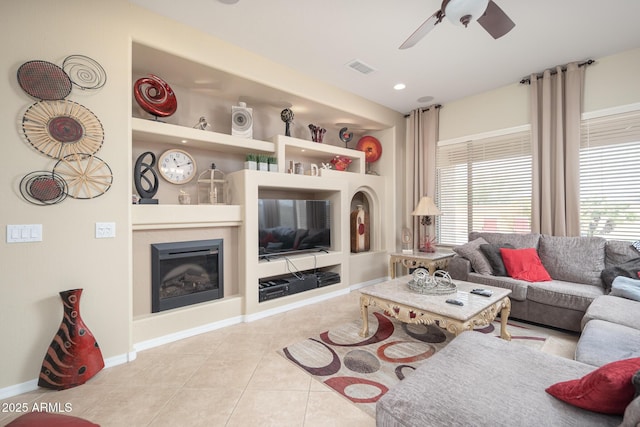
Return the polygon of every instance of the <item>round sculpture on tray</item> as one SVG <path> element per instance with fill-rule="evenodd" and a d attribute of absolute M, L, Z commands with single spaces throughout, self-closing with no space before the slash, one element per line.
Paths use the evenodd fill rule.
<path fill-rule="evenodd" d="M 94 154 L 102 147 L 104 136 L 104 130 L 100 121 L 90 110 L 78 103 L 66 100 L 40 101 L 30 106 L 24 114 L 22 122 L 23 133 L 31 145 L 40 152 L 52 158 L 62 158 L 70 154 L 79 153 Z"/>
<path fill-rule="evenodd" d="M 453 282 L 450 276 L 446 271 L 440 270 L 436 271 L 432 277 L 425 268 L 417 268 L 413 273 L 412 278 L 407 284 L 410 289 L 421 294 L 434 295 L 444 295 L 454 293 L 457 291 L 457 286 Z"/>
<path fill-rule="evenodd" d="M 151 74 L 147 77 L 144 77 L 137 80 L 134 85 L 134 96 L 138 104 L 147 112 L 157 117 L 168 117 L 175 113 L 177 109 L 177 100 L 174 92 L 170 86 L 163 80 L 159 77 Z"/>

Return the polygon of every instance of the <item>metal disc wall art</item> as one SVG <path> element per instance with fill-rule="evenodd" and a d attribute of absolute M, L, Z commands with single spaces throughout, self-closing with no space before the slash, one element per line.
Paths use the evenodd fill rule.
<path fill-rule="evenodd" d="M 64 200 L 67 195 L 67 183 L 61 176 L 51 171 L 36 171 L 28 174 L 20 181 L 20 191 L 23 197 L 31 203 L 38 205 L 49 205 L 56 204 Z"/>
<path fill-rule="evenodd" d="M 106 72 L 100 64 L 94 60 L 84 55 L 69 55 L 63 62 L 62 68 L 68 75 L 72 83 L 81 89 L 86 90 L 97 90 L 105 85 L 107 78 Z"/>
<path fill-rule="evenodd" d="M 177 109 L 177 100 L 173 91 L 169 85 L 165 81 L 158 77 L 152 74 L 147 77 L 139 78 L 134 85 L 134 96 L 137 102 L 144 110 L 153 115 L 159 117 L 167 117 L 175 113 Z"/>
<path fill-rule="evenodd" d="M 41 101 L 30 106 L 23 116 L 22 126 L 25 136 L 32 146 L 45 155 L 58 159 L 74 153 L 94 154 L 101 148 L 104 138 L 104 130 L 101 123 L 95 115 L 85 107 L 75 102 L 66 100 L 58 101 Z"/>
<path fill-rule="evenodd" d="M 113 174 L 108 164 L 101 159 L 93 155 L 81 153 L 74 153 L 66 156 L 60 159 L 53 168 L 54 173 L 59 174 L 67 184 L 68 187 L 67 196 L 77 199 L 91 199 L 99 196 L 108 191 L 113 182 Z"/>
<path fill-rule="evenodd" d="M 72 83 L 66 72 L 58 66 L 52 63 L 40 60 L 33 60 L 25 63 L 20 66 L 17 72 L 17 79 L 20 86 L 28 95 L 41 100 L 62 100 L 71 93 Z"/>

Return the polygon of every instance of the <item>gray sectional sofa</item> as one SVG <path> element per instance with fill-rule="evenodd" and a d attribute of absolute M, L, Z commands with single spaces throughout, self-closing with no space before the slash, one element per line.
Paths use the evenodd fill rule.
<path fill-rule="evenodd" d="M 578 379 L 611 362 L 640 357 L 640 296 L 630 299 L 619 296 L 617 283 L 637 274 L 635 267 L 640 255 L 628 242 L 608 241 L 598 238 L 563 238 L 532 234 L 470 233 L 470 243 L 481 237 L 488 245 L 508 244 L 516 248 L 535 247 L 543 264 L 553 280 L 548 282 L 526 282 L 488 273 L 486 264 L 480 266 L 473 243 L 462 249 L 449 264 L 449 272 L 455 279 L 512 289 L 512 317 L 565 329 L 582 332 L 577 345 L 575 361 L 474 332 L 464 332 L 381 398 L 376 405 L 376 422 L 378 427 L 426 426 L 607 426 L 640 427 L 640 371 L 635 376 L 636 397 L 626 408 L 624 416 L 603 414 L 578 408 L 553 397 L 544 390 L 548 387 L 559 382 Z M 634 285 L 640 295 L 640 280 L 635 280 Z"/>
<path fill-rule="evenodd" d="M 453 426 L 532 427 L 547 426 L 604 427 L 609 426 L 636 427 L 640 421 L 640 397 L 636 397 L 627 407 L 624 416 L 602 414 L 581 409 L 559 400 L 546 393 L 546 388 L 559 382 L 580 378 L 594 370 L 594 367 L 580 362 L 547 354 L 531 348 L 471 331 L 462 333 L 444 348 L 430 358 L 410 375 L 379 399 L 376 406 L 376 426 L 381 427 L 432 427 Z"/>
<path fill-rule="evenodd" d="M 577 332 L 581 331 L 582 319 L 587 309 L 596 298 L 607 294 L 610 284 L 601 278 L 603 271 L 612 271 L 616 268 L 634 268 L 628 264 L 639 258 L 640 254 L 629 242 L 608 240 L 598 237 L 560 237 L 535 234 L 472 232 L 469 236 L 469 244 L 453 249 L 467 256 L 456 255 L 451 259 L 448 270 L 452 278 L 486 285 L 512 289 L 510 297 L 512 304 L 511 317 Z M 553 280 L 540 282 L 530 282 L 492 274 L 491 267 L 486 258 L 480 250 L 473 250 L 483 242 L 495 246 L 509 244 L 516 248 L 536 248 L 541 261 Z"/>

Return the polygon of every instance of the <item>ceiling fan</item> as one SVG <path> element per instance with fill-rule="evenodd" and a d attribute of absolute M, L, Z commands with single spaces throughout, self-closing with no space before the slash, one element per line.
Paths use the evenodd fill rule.
<path fill-rule="evenodd" d="M 441 7 L 420 26 L 398 49 L 405 49 L 413 46 L 431 31 L 435 26 L 441 22 L 445 16 L 454 24 L 466 27 L 475 19 L 494 39 L 498 39 L 508 33 L 515 25 L 515 24 L 496 3 L 491 0 L 443 0 Z"/>

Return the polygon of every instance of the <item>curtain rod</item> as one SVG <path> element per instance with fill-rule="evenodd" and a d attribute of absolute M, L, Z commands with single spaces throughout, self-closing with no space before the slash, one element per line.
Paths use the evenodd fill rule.
<path fill-rule="evenodd" d="M 590 59 L 585 61 L 578 64 L 579 67 L 585 66 L 593 64 L 595 60 Z M 522 84 L 531 84 L 531 80 L 530 76 L 525 78 L 521 79 L 519 83 Z M 542 77 L 543 73 L 539 73 L 536 75 L 536 79 L 538 79 Z M 566 71 L 566 65 L 561 67 L 562 71 Z M 551 73 L 552 75 L 557 73 L 558 72 L 552 70 Z"/>
<path fill-rule="evenodd" d="M 438 109 L 442 108 L 442 105 L 440 104 L 436 104 L 422 109 L 421 112 L 425 112 L 430 110 L 428 109 L 434 108 Z M 406 118 L 410 117 L 410 114 L 405 114 L 404 117 Z"/>

